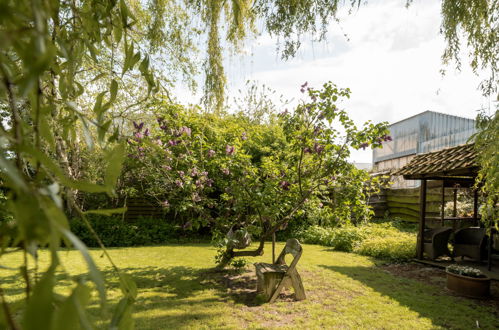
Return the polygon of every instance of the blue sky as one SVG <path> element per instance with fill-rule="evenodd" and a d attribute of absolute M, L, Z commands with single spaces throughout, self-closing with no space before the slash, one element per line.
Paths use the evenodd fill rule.
<path fill-rule="evenodd" d="M 423 111 L 430 110 L 471 118 L 475 117 L 478 109 L 491 107 L 491 99 L 483 97 L 478 88 L 481 78 L 472 73 L 465 58 L 461 72 L 456 72 L 452 66 L 446 67 L 442 66 L 441 57 L 445 44 L 439 30 L 441 22 L 439 1 L 429 0 L 414 0 L 409 9 L 405 7 L 405 0 L 371 1 L 349 15 L 346 8 L 340 12 L 340 23 L 331 23 L 326 42 L 314 43 L 305 36 L 302 46 L 295 58 L 287 61 L 281 60 L 276 51 L 277 40 L 264 33 L 246 43 L 244 54 L 238 54 L 228 58 L 226 64 L 229 86 L 228 95 L 234 95 L 238 89 L 242 88 L 247 80 L 252 80 L 276 90 L 277 94 L 296 101 L 301 97 L 299 86 L 306 81 L 312 86 L 317 87 L 330 80 L 342 87 L 349 87 L 352 91 L 351 99 L 342 104 L 356 121 L 360 124 L 367 120 L 395 122 Z M 371 162 L 371 151 L 357 151 L 352 154 L 352 160 L 358 162 Z M 189 93 L 192 101 L 192 93 L 184 90 L 178 94 L 180 101 Z M 448 70 L 444 76 L 439 72 L 443 69 Z"/>

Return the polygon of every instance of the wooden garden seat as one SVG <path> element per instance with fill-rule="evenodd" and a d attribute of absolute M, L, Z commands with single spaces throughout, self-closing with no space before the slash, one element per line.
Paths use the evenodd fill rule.
<path fill-rule="evenodd" d="M 301 257 L 302 251 L 302 247 L 297 239 L 289 239 L 286 243 L 286 245 L 274 264 L 264 263 L 255 263 L 256 274 L 257 278 L 257 292 L 264 293 L 270 303 L 274 302 L 284 287 L 292 286 L 295 292 L 295 296 L 296 300 L 302 300 L 306 299 L 305 293 L 301 278 L 296 269 L 296 265 Z M 289 266 L 286 265 L 285 260 L 285 256 L 289 254 L 293 255 L 294 259 Z"/>

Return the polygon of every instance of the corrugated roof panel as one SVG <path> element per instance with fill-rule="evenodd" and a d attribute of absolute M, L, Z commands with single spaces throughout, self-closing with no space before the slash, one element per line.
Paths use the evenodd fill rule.
<path fill-rule="evenodd" d="M 386 143 L 382 149 L 375 149 L 373 152 L 373 159 L 374 163 L 385 160 L 397 158 L 413 154 L 418 154 L 435 151 L 467 143 L 471 135 L 475 133 L 475 120 L 430 111 L 426 111 L 417 115 L 398 122 L 389 126 L 391 136 L 394 141 Z"/>

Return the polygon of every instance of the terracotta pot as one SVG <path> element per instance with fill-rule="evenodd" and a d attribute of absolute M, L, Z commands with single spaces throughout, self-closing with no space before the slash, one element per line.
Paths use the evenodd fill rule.
<path fill-rule="evenodd" d="M 467 297 L 478 298 L 484 298 L 490 296 L 490 278 L 485 276 L 484 277 L 476 278 L 461 275 L 453 273 L 447 271 L 447 288 L 459 294 Z"/>

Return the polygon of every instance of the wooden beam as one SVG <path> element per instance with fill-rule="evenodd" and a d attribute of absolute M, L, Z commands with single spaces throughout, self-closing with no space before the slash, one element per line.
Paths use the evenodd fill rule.
<path fill-rule="evenodd" d="M 426 203 L 426 192 L 427 182 L 425 179 L 421 180 L 420 193 L 420 208 L 419 231 L 418 238 L 417 255 L 418 259 L 422 260 L 423 258 L 424 244 L 424 231 L 425 225 Z"/>
<path fill-rule="evenodd" d="M 474 189 L 473 192 L 473 198 L 474 196 L 473 205 L 473 218 L 476 225 L 478 225 L 478 189 Z"/>
<path fill-rule="evenodd" d="M 445 199 L 445 180 L 442 180 L 441 195 L 441 225 L 443 228 L 444 224 L 444 217 Z"/>
<path fill-rule="evenodd" d="M 456 188 L 454 188 L 453 195 L 453 217 L 457 217 L 457 193 L 458 189 Z"/>

